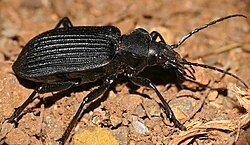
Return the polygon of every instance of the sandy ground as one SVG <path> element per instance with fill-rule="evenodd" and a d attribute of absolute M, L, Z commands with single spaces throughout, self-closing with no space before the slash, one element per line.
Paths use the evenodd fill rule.
<path fill-rule="evenodd" d="M 56 139 L 60 138 L 84 97 L 100 83 L 87 84 L 75 89 L 60 93 L 52 93 L 40 94 L 23 112 L 16 126 L 4 120 L 10 117 L 14 110 L 25 101 L 32 91 L 22 86 L 18 81 L 13 73 L 11 66 L 26 43 L 33 37 L 40 33 L 53 28 L 63 16 L 68 16 L 75 25 L 100 25 L 113 25 L 118 27 L 124 35 L 138 27 L 142 27 L 150 32 L 156 30 L 161 33 L 168 44 L 176 43 L 185 35 L 192 30 L 214 19 L 232 14 L 238 13 L 245 14 L 249 18 L 233 18 L 220 23 L 194 35 L 176 50 L 189 61 L 203 63 L 223 69 L 228 70 L 242 79 L 250 87 L 250 6 L 249 0 L 224 0 L 218 1 L 212 0 L 193 0 L 189 1 L 173 0 L 148 0 L 134 1 L 130 0 L 118 1 L 85 0 L 64 0 L 60 1 L 36 0 L 0 0 L 0 103 L 0 144 L 9 145 L 19 144 L 26 145 L 33 144 L 56 144 Z M 249 91 L 236 79 L 208 69 L 195 68 L 197 81 L 185 80 L 179 82 L 172 69 L 166 70 L 156 67 L 146 69 L 141 75 L 151 79 L 171 106 L 177 118 L 187 127 L 187 131 L 181 131 L 170 123 L 163 110 L 159 105 L 160 101 L 152 90 L 144 87 L 136 87 L 121 75 L 107 93 L 95 100 L 86 107 L 81 119 L 72 132 L 66 144 L 78 144 L 109 143 L 126 145 L 177 144 L 192 144 L 196 145 L 211 144 L 250 144 L 249 136 L 250 132 L 249 125 L 250 116 L 249 111 L 250 98 Z"/>

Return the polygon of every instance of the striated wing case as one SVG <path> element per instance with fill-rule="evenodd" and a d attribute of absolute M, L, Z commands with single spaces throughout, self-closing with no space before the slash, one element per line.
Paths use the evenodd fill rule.
<path fill-rule="evenodd" d="M 16 61 L 13 65 L 13 69 L 16 75 L 23 78 L 32 78 L 48 76 L 56 74 L 60 74 L 88 70 L 104 66 L 110 62 L 113 58 L 116 52 L 121 34 L 118 28 L 111 26 L 89 27 L 78 27 L 60 28 L 51 30 L 43 33 L 39 35 L 34 38 L 24 47 Z"/>

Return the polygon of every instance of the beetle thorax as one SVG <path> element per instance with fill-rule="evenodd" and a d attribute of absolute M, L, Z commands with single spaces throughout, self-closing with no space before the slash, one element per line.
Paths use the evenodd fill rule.
<path fill-rule="evenodd" d="M 149 33 L 145 30 L 141 28 L 139 28 L 126 35 L 123 35 L 121 38 L 120 49 L 119 49 L 122 60 L 128 67 L 128 71 L 130 72 L 134 72 L 138 73 L 142 71 L 147 65 L 148 50 L 151 39 Z"/>

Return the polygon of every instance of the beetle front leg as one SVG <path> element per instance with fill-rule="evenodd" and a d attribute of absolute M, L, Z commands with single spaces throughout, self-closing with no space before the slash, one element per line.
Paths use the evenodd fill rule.
<path fill-rule="evenodd" d="M 155 86 L 152 81 L 146 78 L 140 77 L 131 77 L 130 80 L 134 83 L 141 86 L 145 86 L 153 89 L 161 101 L 165 110 L 170 121 L 171 122 L 173 122 L 175 126 L 176 126 L 180 129 L 182 130 L 186 130 L 186 127 L 181 124 L 176 118 L 172 110 L 168 104 L 164 99 L 163 97 Z"/>
<path fill-rule="evenodd" d="M 58 139 L 59 144 L 62 145 L 64 144 L 68 137 L 70 133 L 78 119 L 82 111 L 85 104 L 90 101 L 94 99 L 104 93 L 105 93 L 105 92 L 109 87 L 112 83 L 116 77 L 117 75 L 115 74 L 110 76 L 105 79 L 103 84 L 94 90 L 89 93 L 83 100 L 80 106 L 75 114 L 73 118 L 69 124 L 66 130 L 60 139 Z"/>
<path fill-rule="evenodd" d="M 66 28 L 69 27 L 73 27 L 73 25 L 68 17 L 65 17 L 61 19 L 56 26 L 55 29 L 59 28 L 62 24 L 64 28 L 65 26 Z"/>

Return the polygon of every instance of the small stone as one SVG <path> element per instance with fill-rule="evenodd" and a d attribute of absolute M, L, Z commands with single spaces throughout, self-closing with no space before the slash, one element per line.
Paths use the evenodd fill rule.
<path fill-rule="evenodd" d="M 129 121 L 126 119 L 122 119 L 122 123 L 125 127 L 126 126 L 129 124 Z"/>
<path fill-rule="evenodd" d="M 112 130 L 113 137 L 114 135 L 117 141 L 118 139 L 119 144 L 123 145 L 127 145 L 128 143 L 129 138 L 128 140 L 129 131 L 128 128 L 124 126 L 120 127 L 118 129 L 114 130 Z"/>
<path fill-rule="evenodd" d="M 177 98 L 170 101 L 170 103 L 169 103 L 177 119 L 182 119 L 186 118 L 186 116 L 192 112 L 194 107 L 197 105 L 197 101 L 194 99 L 190 97 L 183 97 L 181 98 Z"/>
<path fill-rule="evenodd" d="M 218 91 L 214 90 L 211 90 L 207 97 L 209 101 L 215 101 L 215 99 L 216 99 L 218 95 Z"/>
<path fill-rule="evenodd" d="M 162 122 L 162 118 L 160 117 L 152 117 L 151 119 L 147 118 L 145 119 L 144 123 L 148 128 L 153 129 L 156 124 L 161 124 Z"/>
<path fill-rule="evenodd" d="M 105 145 L 117 145 L 119 144 L 115 137 L 112 134 L 109 129 L 98 127 L 85 127 L 83 131 L 75 135 L 73 139 L 73 144 L 76 145 L 83 145 L 81 144 L 88 145 L 92 145 L 96 144 Z"/>
<path fill-rule="evenodd" d="M 153 129 L 154 131 L 155 132 L 159 134 L 162 132 L 161 126 L 159 125 L 155 125 Z"/>
<path fill-rule="evenodd" d="M 122 123 L 122 119 L 121 118 L 116 116 L 117 115 L 111 115 L 110 117 L 111 125 L 112 123 L 113 127 L 117 127 L 118 125 Z"/>
<path fill-rule="evenodd" d="M 130 140 L 129 143 L 129 145 L 136 145 L 136 141 L 132 140 Z"/>
<path fill-rule="evenodd" d="M 15 145 L 19 144 L 24 145 L 29 145 L 30 143 L 30 136 L 28 136 L 28 134 L 24 132 L 17 128 L 16 128 L 12 130 L 6 135 L 5 143 L 9 145 Z"/>
<path fill-rule="evenodd" d="M 141 105 L 137 106 L 133 114 L 134 115 L 136 115 L 141 118 L 146 116 L 146 115 L 145 111 Z"/>
<path fill-rule="evenodd" d="M 150 114 L 150 117 L 154 117 L 155 116 L 159 117 L 161 113 L 161 111 L 160 107 L 156 101 L 148 99 L 144 99 L 143 101 L 143 105 L 145 109 L 149 116 Z"/>
<path fill-rule="evenodd" d="M 0 130 L 0 138 L 4 138 L 14 127 L 14 125 L 10 123 L 7 123 L 7 121 L 1 125 Z"/>
<path fill-rule="evenodd" d="M 139 121 L 138 120 L 137 116 L 132 116 L 132 124 L 133 128 L 135 131 L 136 132 L 140 134 L 144 134 L 149 132 L 148 128 L 141 122 Z"/>

